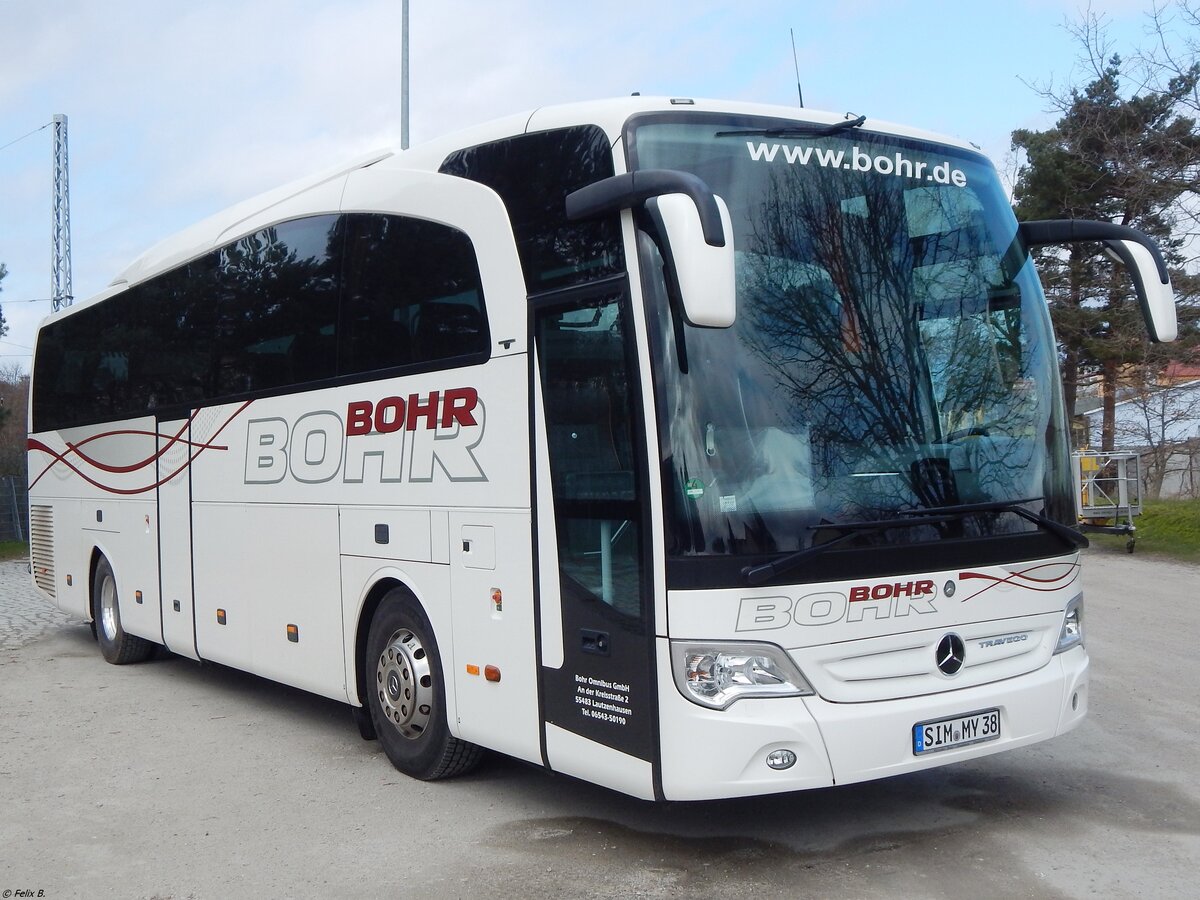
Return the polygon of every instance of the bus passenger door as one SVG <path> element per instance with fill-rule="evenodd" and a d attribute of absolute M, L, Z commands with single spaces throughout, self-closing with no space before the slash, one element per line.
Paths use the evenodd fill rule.
<path fill-rule="evenodd" d="M 191 509 L 191 419 L 166 422 L 160 420 L 157 425 L 157 459 L 158 531 L 161 588 L 160 595 L 163 641 L 172 652 L 195 659 L 199 659 L 196 649 L 193 604 Z"/>
<path fill-rule="evenodd" d="M 571 298 L 535 306 L 535 361 L 537 501 L 542 668 L 547 757 L 551 768 L 653 799 L 657 709 L 652 672 L 653 649 L 645 525 L 646 469 L 642 442 L 634 425 L 639 419 L 637 379 L 624 291 L 610 287 L 603 291 L 581 291 Z"/>

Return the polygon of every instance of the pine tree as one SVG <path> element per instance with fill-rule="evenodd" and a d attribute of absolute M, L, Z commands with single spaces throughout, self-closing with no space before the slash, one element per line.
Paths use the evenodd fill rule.
<path fill-rule="evenodd" d="M 1052 129 L 1040 132 L 1020 130 L 1013 133 L 1013 146 L 1025 155 L 1014 190 L 1014 205 L 1019 219 L 1072 218 L 1107 220 L 1139 228 L 1157 240 L 1170 265 L 1177 296 L 1181 296 L 1181 342 L 1149 348 L 1128 273 L 1105 257 L 1099 244 L 1075 245 L 1068 250 L 1040 250 L 1043 279 L 1059 339 L 1068 416 L 1074 416 L 1080 376 L 1100 375 L 1105 409 L 1102 448 L 1113 449 L 1113 413 L 1119 377 L 1132 366 L 1143 365 L 1149 379 L 1172 358 L 1185 358 L 1197 341 L 1195 308 L 1188 301 L 1197 294 L 1195 280 L 1182 270 L 1184 239 L 1176 234 L 1178 218 L 1185 212 L 1187 200 L 1200 195 L 1200 132 L 1196 120 L 1179 112 L 1200 83 L 1200 69 L 1172 80 L 1166 89 L 1123 98 L 1120 58 L 1113 56 L 1092 82 L 1061 99 L 1062 115 Z"/>

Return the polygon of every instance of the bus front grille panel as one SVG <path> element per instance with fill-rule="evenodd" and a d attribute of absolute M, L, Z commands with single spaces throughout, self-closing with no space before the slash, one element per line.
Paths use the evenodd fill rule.
<path fill-rule="evenodd" d="M 790 650 L 790 654 L 821 698 L 833 702 L 874 702 L 926 695 L 976 686 L 1023 675 L 1045 666 L 1051 659 L 1062 622 L 1062 612 L 959 624 L 931 630 L 895 634 Z M 949 675 L 938 669 L 938 648 L 943 638 L 950 633 L 958 635 L 964 647 L 961 667 Z"/>

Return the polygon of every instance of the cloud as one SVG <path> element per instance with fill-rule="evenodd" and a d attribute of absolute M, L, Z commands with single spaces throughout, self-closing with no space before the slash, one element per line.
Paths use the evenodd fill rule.
<path fill-rule="evenodd" d="M 401 108 L 401 0 L 214 0 L 188 5 L 147 0 L 43 0 L 5 4 L 6 53 L 0 56 L 0 143 L 65 112 L 70 120 L 73 247 L 77 296 L 97 292 L 138 253 L 175 231 L 238 200 L 383 145 L 399 145 Z M 1069 44 L 1058 16 L 1074 12 L 1075 0 L 1054 0 L 1038 19 L 997 22 L 968 5 L 869 1 L 801 10 L 783 0 L 745 0 L 735 5 L 715 0 L 593 0 L 585 5 L 541 0 L 508 0 L 504 4 L 462 0 L 411 0 L 411 133 L 414 144 L 482 121 L 548 104 L 631 93 L 729 97 L 794 105 L 795 91 L 788 27 L 795 25 L 808 105 L 880 115 L 976 138 L 996 149 L 1038 103 L 1011 73 L 1042 77 L 1044 60 L 1020 57 L 1028 37 L 1049 32 L 1060 48 Z M 0 155 L 0 257 L 12 270 L 0 299 L 10 323 L 27 318 L 13 300 L 45 295 L 49 289 L 49 141 L 46 132 Z M 1107 0 L 1104 9 L 1122 7 L 1122 0 Z M 930 34 L 942 43 L 930 51 Z"/>

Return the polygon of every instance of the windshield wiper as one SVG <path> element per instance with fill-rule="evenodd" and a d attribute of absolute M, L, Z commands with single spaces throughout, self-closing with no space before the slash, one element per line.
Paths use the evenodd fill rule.
<path fill-rule="evenodd" d="M 866 120 L 866 115 L 862 115 L 832 124 L 823 124 L 799 125 L 775 128 L 740 130 L 719 131 L 715 133 L 715 137 L 733 136 L 786 138 L 791 137 L 815 137 L 832 135 L 843 131 L 862 126 Z"/>
<path fill-rule="evenodd" d="M 1090 546 L 1086 536 L 1041 514 L 1026 509 L 1021 505 L 1044 500 L 1040 497 L 1009 501 L 998 501 L 925 508 L 908 511 L 895 518 L 870 521 L 830 522 L 809 526 L 810 530 L 841 530 L 847 532 L 832 540 L 794 552 L 771 562 L 743 568 L 742 574 L 748 585 L 757 585 L 794 570 L 808 560 L 819 555 L 856 535 L 893 528 L 914 526 L 960 519 L 972 514 L 986 512 L 1010 512 L 1036 524 L 1074 549 Z"/>
<path fill-rule="evenodd" d="M 1087 537 L 1075 529 L 1060 523 L 1040 513 L 1024 508 L 1023 504 L 1035 503 L 1045 499 L 1041 497 L 1009 501 L 994 501 L 972 504 L 964 504 L 930 508 L 912 511 L 911 515 L 916 516 L 949 514 L 955 517 L 959 517 L 979 512 L 1010 512 L 1036 524 L 1060 539 L 1073 548 L 1087 548 L 1090 543 Z"/>
<path fill-rule="evenodd" d="M 761 584 L 774 577 L 792 571 L 809 559 L 817 556 L 845 541 L 860 534 L 902 527 L 909 527 L 959 518 L 958 514 L 931 510 L 920 510 L 913 513 L 931 513 L 927 515 L 906 515 L 902 517 L 869 521 L 829 522 L 808 526 L 811 531 L 840 529 L 847 533 L 828 541 L 800 550 L 768 563 L 743 568 L 742 574 L 748 584 L 753 585 Z"/>
<path fill-rule="evenodd" d="M 844 523 L 824 523 L 808 527 L 812 530 L 839 528 L 849 528 L 848 533 L 821 544 L 812 546 L 789 554 L 776 560 L 755 566 L 747 566 L 742 569 L 742 574 L 747 584 L 753 586 L 762 584 L 775 577 L 794 570 L 809 559 L 817 556 L 864 531 L 882 530 L 892 527 L 914 525 L 913 521 L 905 519 L 898 520 L 883 520 L 873 523 L 858 522 Z"/>

